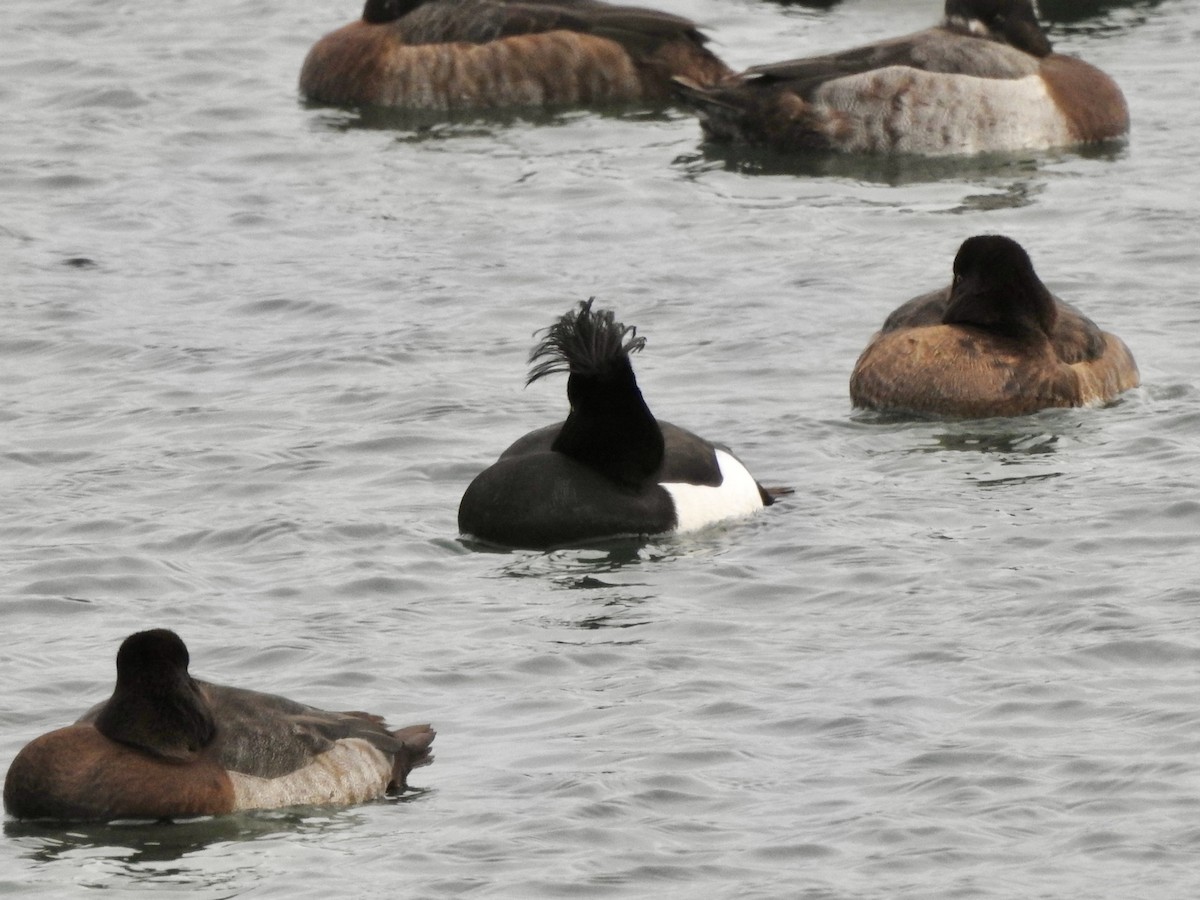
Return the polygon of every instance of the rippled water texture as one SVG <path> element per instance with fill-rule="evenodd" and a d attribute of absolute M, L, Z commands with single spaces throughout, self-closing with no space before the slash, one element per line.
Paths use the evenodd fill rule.
<path fill-rule="evenodd" d="M 695 121 L 679 112 L 422 123 L 303 105 L 294 82 L 309 44 L 358 13 L 354 2 L 77 3 L 6 0 L 0 131 L 0 635 L 0 767 L 35 735 L 67 723 L 110 689 L 118 641 L 139 627 L 174 626 L 189 643 L 197 675 L 439 727 L 436 762 L 403 800 L 338 811 L 303 810 L 179 824 L 51 828 L 7 822 L 0 844 L 0 893 L 74 897 L 88 889 L 211 897 L 1183 898 L 1200 894 L 1200 640 L 1197 635 L 1200 215 L 1195 50 L 1200 14 L 1190 1 L 1046 3 L 1054 40 L 1112 72 L 1131 101 L 1133 137 L 1118 149 L 948 163 L 794 163 L 703 149 Z M 532 332 L 592 294 L 649 338 L 636 369 L 658 415 L 733 445 L 764 483 L 794 485 L 795 496 L 753 520 L 685 539 L 547 554 L 478 552 L 457 540 L 454 511 L 465 484 L 513 438 L 564 413 L 562 379 L 522 388 Z M 855 357 L 887 311 L 946 280 L 959 241 L 978 232 L 1007 232 L 1027 246 L 1048 286 L 1129 342 L 1146 384 L 1108 408 L 975 423 L 892 421 L 850 412 L 846 383 Z M 732 65 L 772 61 L 915 30 L 937 19 L 937 0 L 864 0 L 786 6 L 762 0 L 659 0 L 705 24 Z"/>

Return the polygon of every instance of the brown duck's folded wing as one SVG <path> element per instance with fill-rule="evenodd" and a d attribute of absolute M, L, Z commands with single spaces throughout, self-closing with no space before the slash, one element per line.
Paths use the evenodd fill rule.
<path fill-rule="evenodd" d="M 707 41 L 691 20 L 659 11 L 630 7 L 598 7 L 587 14 L 589 33 L 609 39 L 621 45 L 635 57 L 649 55 L 666 42 L 684 40 L 697 44 L 703 44 Z"/>
<path fill-rule="evenodd" d="M 552 2 L 505 2 L 501 0 L 463 0 L 459 3 L 437 2 L 424 4 L 397 21 L 408 43 L 468 42 L 481 44 L 502 38 L 564 30 L 606 37 L 625 46 L 652 49 L 665 41 L 686 34 L 702 40 L 690 20 L 669 14 L 635 7 L 612 6 L 592 0 L 556 0 Z"/>
<path fill-rule="evenodd" d="M 1055 297 L 1057 305 L 1057 318 L 1051 341 L 1057 356 L 1063 363 L 1072 364 L 1096 360 L 1105 354 L 1106 346 L 1105 334 L 1098 325 L 1074 305 Z"/>
<path fill-rule="evenodd" d="M 1061 362 L 1072 364 L 1095 360 L 1104 355 L 1106 345 L 1104 334 L 1098 325 L 1074 305 L 1053 295 L 1057 308 L 1056 324 L 1050 338 L 1056 355 Z M 940 324 L 949 301 L 950 287 L 946 287 L 912 298 L 892 312 L 885 321 L 881 329 L 884 334 L 902 329 L 922 327 Z"/>
<path fill-rule="evenodd" d="M 348 738 L 362 738 L 387 753 L 398 753 L 403 747 L 402 742 L 388 729 L 379 716 L 358 712 L 334 712 L 322 710 L 275 695 L 201 682 L 217 723 L 216 752 L 221 763 L 226 769 L 265 778 L 277 777 L 294 771 L 309 763 L 313 757 L 330 749 L 336 741 Z"/>
<path fill-rule="evenodd" d="M 916 296 L 895 309 L 886 319 L 881 329 L 881 334 L 905 328 L 923 327 L 940 324 L 949 301 L 950 286 Z"/>
<path fill-rule="evenodd" d="M 789 89 L 806 96 L 827 81 L 894 66 L 908 67 L 930 72 L 968 75 L 985 78 L 1019 78 L 1034 74 L 1039 66 L 1036 59 L 1008 45 L 983 38 L 955 33 L 941 28 L 936 28 L 836 53 L 753 67 L 744 72 L 745 77 L 768 83 L 785 81 Z"/>

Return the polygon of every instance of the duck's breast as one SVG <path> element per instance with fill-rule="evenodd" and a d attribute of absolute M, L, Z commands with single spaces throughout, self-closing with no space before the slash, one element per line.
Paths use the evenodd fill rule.
<path fill-rule="evenodd" d="M 1130 124 L 1129 111 L 1123 94 L 1113 79 L 1097 68 L 1075 57 L 1053 54 L 1044 60 L 1041 71 L 1053 101 L 1063 113 L 1074 143 L 1102 141 L 1120 137 L 1128 132 Z"/>
<path fill-rule="evenodd" d="M 40 736 L 22 749 L 10 767 L 4 787 L 4 805 L 12 815 L 23 818 L 40 818 L 96 820 L 181 817 L 227 813 L 234 808 L 234 788 L 224 770 L 213 759 L 203 757 L 192 763 L 167 762 L 108 739 L 90 725 L 75 725 Z"/>

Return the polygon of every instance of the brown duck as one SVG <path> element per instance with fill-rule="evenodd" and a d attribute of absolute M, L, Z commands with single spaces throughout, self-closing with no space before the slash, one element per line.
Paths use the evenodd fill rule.
<path fill-rule="evenodd" d="M 469 110 L 665 102 L 671 97 L 671 78 L 682 75 L 699 84 L 710 84 L 732 73 L 706 46 L 706 39 L 689 19 L 658 11 L 591 0 L 367 0 L 361 19 L 322 37 L 309 52 L 300 75 L 300 91 L 311 101 L 339 105 L 372 105 L 419 110 Z"/>
<path fill-rule="evenodd" d="M 858 359 L 850 381 L 851 400 L 858 407 L 930 415 L 961 417 L 1017 416 L 1052 407 L 1071 407 L 1105 403 L 1141 382 L 1131 351 L 1119 337 L 1104 331 L 1074 307 L 1051 294 L 1038 277 L 1024 248 L 1008 237 L 983 234 L 964 240 L 954 261 L 952 285 L 910 300 L 891 314 Z"/>

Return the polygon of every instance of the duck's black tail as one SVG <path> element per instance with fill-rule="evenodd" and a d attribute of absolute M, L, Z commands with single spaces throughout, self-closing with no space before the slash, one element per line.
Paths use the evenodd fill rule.
<path fill-rule="evenodd" d="M 428 724 L 409 726 L 393 731 L 392 735 L 402 743 L 401 749 L 395 753 L 393 768 L 393 786 L 401 790 L 407 787 L 406 779 L 409 772 L 414 768 L 430 764 L 434 759 L 429 749 L 436 735 L 436 731 Z"/>

